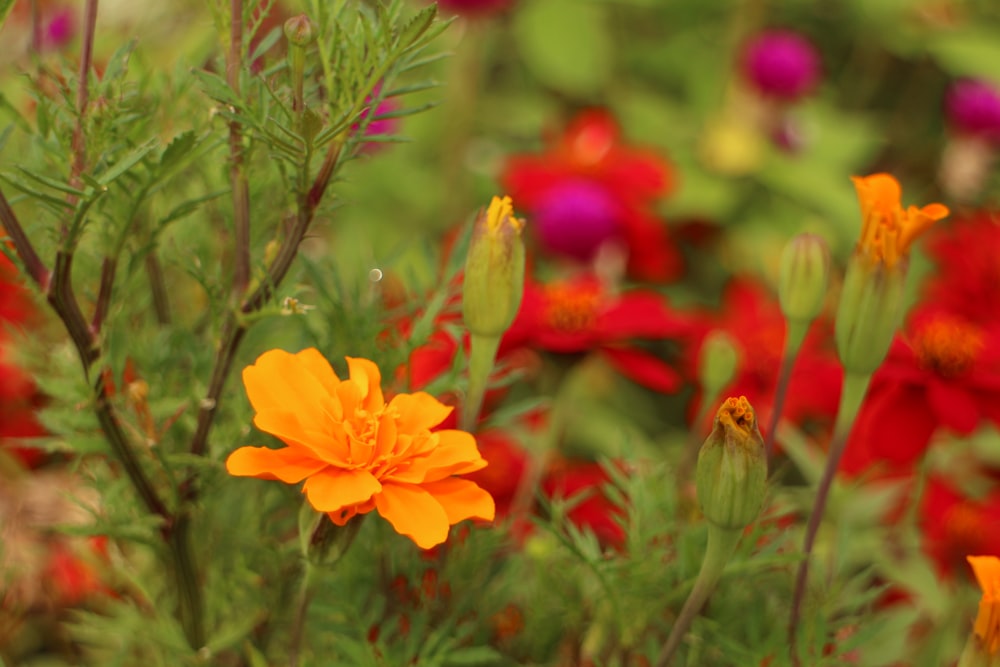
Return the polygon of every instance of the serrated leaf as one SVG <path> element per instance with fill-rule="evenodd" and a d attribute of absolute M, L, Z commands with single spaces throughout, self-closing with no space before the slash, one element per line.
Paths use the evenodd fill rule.
<path fill-rule="evenodd" d="M 437 14 L 437 6 L 433 4 L 426 7 L 420 11 L 401 28 L 397 40 L 397 44 L 404 46 L 404 48 L 410 47 L 414 42 L 422 36 L 433 23 Z"/>
<path fill-rule="evenodd" d="M 110 184 L 123 174 L 133 167 L 155 149 L 158 144 L 158 140 L 153 138 L 129 152 L 104 173 L 97 176 L 98 182 L 105 186 Z"/>
<path fill-rule="evenodd" d="M 204 70 L 194 70 L 193 74 L 200 82 L 203 90 L 208 96 L 224 104 L 232 105 L 237 108 L 242 108 L 242 101 L 232 90 L 224 79 L 218 75 Z"/>
<path fill-rule="evenodd" d="M 110 58 L 101 78 L 102 82 L 106 85 L 115 81 L 127 73 L 128 63 L 130 57 L 137 43 L 137 39 L 133 39 L 118 48 Z"/>
<path fill-rule="evenodd" d="M 161 155 L 159 164 L 161 169 L 165 169 L 169 168 L 184 157 L 188 155 L 195 142 L 195 135 L 193 131 L 189 130 L 179 134 L 172 139 Z"/>

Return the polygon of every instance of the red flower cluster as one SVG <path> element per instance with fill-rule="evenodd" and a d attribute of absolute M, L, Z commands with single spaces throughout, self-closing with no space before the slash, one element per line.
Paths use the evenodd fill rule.
<path fill-rule="evenodd" d="M 0 254 L 0 448 L 12 454 L 28 467 L 32 467 L 40 462 L 43 455 L 41 451 L 24 445 L 23 439 L 41 436 L 44 432 L 34 415 L 40 399 L 30 376 L 11 362 L 9 350 L 11 344 L 9 329 L 23 325 L 29 320 L 32 311 L 30 300 L 18 281 L 16 269 L 6 257 Z"/>
<path fill-rule="evenodd" d="M 670 240 L 663 222 L 654 212 L 653 203 L 671 190 L 673 175 L 665 160 L 653 151 L 622 146 L 617 123 L 606 112 L 594 110 L 581 113 L 541 155 L 519 155 L 511 157 L 501 178 L 505 188 L 526 217 L 542 251 L 587 262 L 593 260 L 603 248 L 622 247 L 625 252 L 629 275 L 641 280 L 662 281 L 676 278 L 681 268 L 679 255 Z"/>

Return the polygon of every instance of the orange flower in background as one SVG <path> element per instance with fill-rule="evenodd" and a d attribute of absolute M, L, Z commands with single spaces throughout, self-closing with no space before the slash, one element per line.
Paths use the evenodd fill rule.
<path fill-rule="evenodd" d="M 949 214 L 948 208 L 941 204 L 933 203 L 920 208 L 912 205 L 904 210 L 901 204 L 901 188 L 897 180 L 889 174 L 879 173 L 864 177 L 852 177 L 861 207 L 863 219 L 858 251 L 866 256 L 874 263 L 879 263 L 891 268 L 899 261 L 907 257 L 910 245 L 936 221 L 943 219 Z"/>
<path fill-rule="evenodd" d="M 468 518 L 494 520 L 494 499 L 474 482 L 454 477 L 486 467 L 472 435 L 458 430 L 430 431 L 447 417 L 452 409 L 426 393 L 399 394 L 386 404 L 381 389 L 379 368 L 369 360 L 347 357 L 350 379 L 340 380 L 324 357 L 314 347 L 294 354 L 279 350 L 267 351 L 242 373 L 249 400 L 256 411 L 255 426 L 285 442 L 285 448 L 243 447 L 233 452 L 225 463 L 230 475 L 275 479 L 294 485 L 304 480 L 303 492 L 316 511 L 326 513 L 335 524 L 343 525 L 355 515 L 377 510 L 398 532 L 410 538 L 425 550 L 446 541 L 450 526 Z"/>
<path fill-rule="evenodd" d="M 969 556 L 968 559 L 983 593 L 974 627 L 974 633 L 982 643 L 983 647 L 988 654 L 992 656 L 1000 655 L 1000 558 L 993 556 Z"/>

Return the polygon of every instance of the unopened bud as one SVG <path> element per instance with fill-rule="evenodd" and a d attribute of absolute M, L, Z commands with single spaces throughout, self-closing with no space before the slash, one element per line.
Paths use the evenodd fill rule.
<path fill-rule="evenodd" d="M 312 22 L 304 13 L 287 20 L 284 24 L 283 28 L 286 39 L 293 45 L 299 47 L 305 47 L 311 44 L 316 38 L 316 33 Z"/>
<path fill-rule="evenodd" d="M 865 375 L 874 372 L 884 360 L 904 314 L 904 296 L 908 262 L 903 260 L 891 266 L 871 261 L 863 255 L 856 253 L 849 260 L 843 284 L 835 322 L 835 338 L 838 355 L 844 368 L 849 372 Z"/>
<path fill-rule="evenodd" d="M 827 242 L 821 236 L 806 233 L 795 236 L 786 244 L 781 259 L 778 292 L 782 312 L 789 321 L 807 323 L 812 321 L 822 310 L 829 284 L 831 268 L 831 256 Z"/>
<path fill-rule="evenodd" d="M 762 506 L 765 493 L 767 470 L 765 447 L 758 428 L 755 414 L 746 397 L 727 399 L 718 410 L 712 431 L 700 450 L 696 474 L 697 495 L 704 515 L 709 522 L 725 530 L 742 530 L 758 516 Z"/>
<path fill-rule="evenodd" d="M 728 333 L 720 330 L 714 330 L 707 335 L 702 345 L 699 360 L 699 379 L 703 392 L 708 396 L 715 396 L 727 386 L 735 376 L 739 363 L 739 351 L 736 343 Z"/>
<path fill-rule="evenodd" d="M 521 233 L 523 222 L 515 217 L 510 197 L 494 197 L 487 210 L 480 213 L 475 222 L 466 261 L 463 291 L 463 315 L 466 326 L 473 335 L 488 337 L 499 337 L 509 328 L 519 308 L 523 292 L 525 264 L 525 253 Z"/>

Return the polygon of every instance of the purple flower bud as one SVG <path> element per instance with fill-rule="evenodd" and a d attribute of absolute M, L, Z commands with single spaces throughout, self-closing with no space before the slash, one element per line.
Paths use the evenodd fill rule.
<path fill-rule="evenodd" d="M 959 81 L 953 84 L 947 94 L 945 102 L 945 110 L 950 123 L 956 131 L 971 135 L 981 136 L 992 141 L 1000 141 L 1000 92 L 997 87 L 987 81 L 967 79 Z"/>
<path fill-rule="evenodd" d="M 74 11 L 69 8 L 63 8 L 53 12 L 50 16 L 46 17 L 42 37 L 42 45 L 44 49 L 57 50 L 67 45 L 75 37 L 76 25 Z"/>
<path fill-rule="evenodd" d="M 765 95 L 785 100 L 795 100 L 811 90 L 819 79 L 819 60 L 815 48 L 804 37 L 792 32 L 779 30 L 761 32 L 749 42 L 744 52 L 743 65 L 744 76 L 758 91 Z"/>
<path fill-rule="evenodd" d="M 564 181 L 550 188 L 540 199 L 534 210 L 533 224 L 539 235 L 542 245 L 548 250 L 584 260 L 591 259 L 602 244 L 618 235 L 621 217 L 620 208 L 613 196 L 600 184 L 580 179 Z"/>

